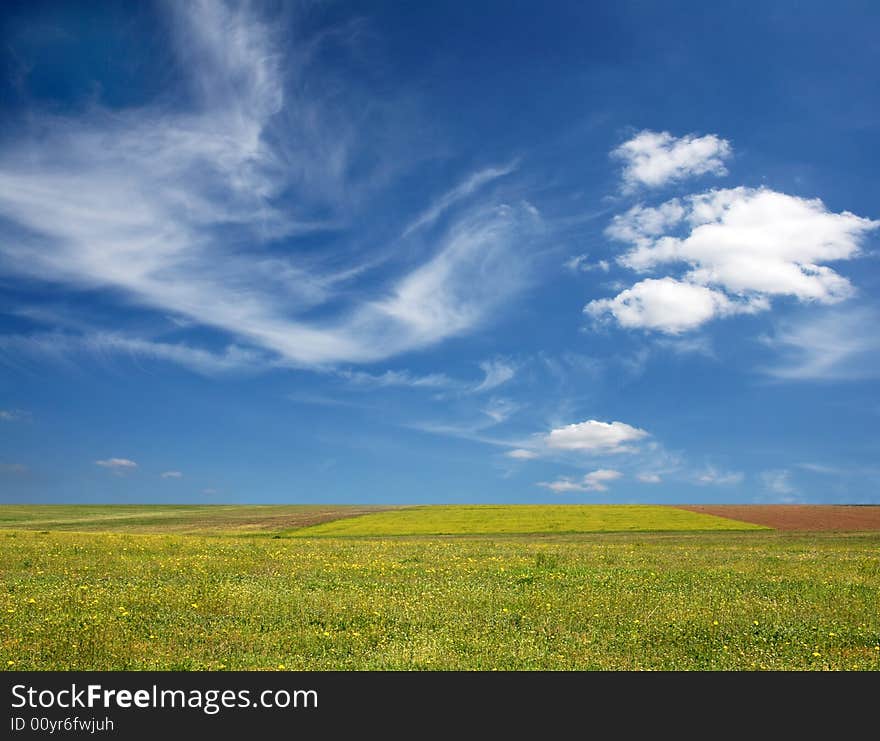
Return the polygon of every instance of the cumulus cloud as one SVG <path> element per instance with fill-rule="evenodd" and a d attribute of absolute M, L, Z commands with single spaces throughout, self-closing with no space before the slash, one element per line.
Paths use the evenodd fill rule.
<path fill-rule="evenodd" d="M 585 313 L 598 318 L 609 315 L 622 326 L 647 328 L 675 334 L 697 327 L 713 318 L 767 310 L 773 297 L 788 296 L 806 302 L 832 304 L 850 297 L 855 292 L 849 281 L 822 262 L 850 259 L 858 255 L 864 235 L 880 226 L 880 222 L 857 216 L 849 212 L 831 213 L 819 199 L 805 199 L 766 189 L 741 187 L 709 192 L 667 202 L 656 208 L 638 206 L 615 218 L 606 233 L 611 238 L 629 243 L 630 249 L 617 260 L 622 265 L 638 272 L 679 265 L 689 268 L 682 276 L 644 279 L 612 298 L 592 301 L 585 308 Z"/>
<path fill-rule="evenodd" d="M 182 472 L 174 470 L 169 471 L 161 472 L 160 477 L 164 479 L 179 479 L 183 477 Z"/>
<path fill-rule="evenodd" d="M 717 285 L 734 294 L 790 295 L 801 299 L 831 303 L 848 297 L 853 292 L 849 282 L 820 262 L 850 259 L 858 254 L 860 241 L 867 232 L 880 226 L 880 222 L 859 217 L 849 212 L 830 213 L 819 199 L 805 199 L 766 189 L 740 187 L 690 196 L 686 199 L 687 209 L 683 217 L 688 235 L 681 239 L 664 233 L 646 235 L 645 242 L 633 241 L 634 248 L 620 259 L 621 264 L 642 272 L 665 263 L 686 263 L 692 267 L 687 277 L 695 283 Z"/>
<path fill-rule="evenodd" d="M 707 174 L 724 175 L 728 172 L 724 164 L 733 152 L 729 142 L 713 134 L 699 137 L 691 134 L 678 138 L 667 132 L 644 130 L 612 151 L 612 157 L 622 162 L 624 191 L 630 192 L 641 186 L 652 188 L 689 177 Z"/>
<path fill-rule="evenodd" d="M 723 292 L 692 283 L 666 277 L 658 279 L 646 279 L 621 292 L 613 298 L 593 300 L 584 309 L 585 313 L 597 319 L 601 319 L 609 315 L 622 327 L 658 330 L 668 334 L 675 334 L 694 329 L 712 318 L 740 313 L 751 313 L 763 307 L 764 303 L 755 301 L 741 302 L 732 301 Z"/>
<path fill-rule="evenodd" d="M 680 223 L 687 213 L 680 199 L 675 198 L 655 207 L 650 207 L 639 204 L 632 207 L 627 211 L 614 217 L 605 231 L 605 235 L 619 242 L 629 243 L 639 246 L 650 246 L 656 238 L 662 235 L 669 229 Z"/>
<path fill-rule="evenodd" d="M 118 473 L 122 473 L 134 470 L 138 465 L 137 463 L 129 459 L 121 458 L 111 458 L 107 459 L 94 461 L 96 465 L 106 468 Z"/>
<path fill-rule="evenodd" d="M 640 482 L 652 484 L 661 483 L 662 479 L 660 475 L 655 473 L 642 473 L 637 475 L 637 478 Z"/>
<path fill-rule="evenodd" d="M 603 492 L 608 490 L 607 483 L 622 477 L 622 473 L 613 469 L 598 469 L 585 475 L 579 480 L 574 480 L 569 477 L 563 477 L 552 482 L 539 482 L 538 485 L 559 493 L 574 491 L 598 491 Z"/>
<path fill-rule="evenodd" d="M 545 437 L 545 444 L 551 449 L 579 451 L 591 453 L 621 453 L 634 451 L 631 444 L 648 436 L 648 432 L 621 422 L 615 421 L 608 423 L 595 420 L 588 420 L 584 422 L 577 423 L 554 429 Z"/>
<path fill-rule="evenodd" d="M 539 457 L 538 453 L 527 449 L 518 448 L 506 452 L 504 456 L 517 460 L 531 460 Z"/>

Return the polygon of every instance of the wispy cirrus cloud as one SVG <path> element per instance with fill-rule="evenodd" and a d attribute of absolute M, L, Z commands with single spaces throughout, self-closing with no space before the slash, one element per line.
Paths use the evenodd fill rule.
<path fill-rule="evenodd" d="M 95 332 L 88 334 L 75 334 L 64 332 L 40 332 L 31 334 L 0 335 L 0 352 L 9 355 L 26 355 L 65 361 L 83 354 L 172 362 L 202 375 L 213 376 L 231 373 L 238 373 L 271 367 L 276 364 L 275 360 L 263 352 L 234 345 L 229 345 L 221 351 L 211 351 L 181 342 L 175 343 L 157 341 L 110 332 Z"/>
<path fill-rule="evenodd" d="M 521 408 L 519 404 L 509 399 L 496 397 L 489 400 L 489 403 L 481 409 L 482 413 L 490 418 L 494 424 L 499 424 L 507 420 Z"/>
<path fill-rule="evenodd" d="M 744 479 L 744 474 L 741 472 L 719 470 L 710 465 L 692 475 L 694 482 L 700 485 L 719 485 L 724 486 L 741 484 Z"/>
<path fill-rule="evenodd" d="M 764 343 L 779 353 L 779 358 L 775 363 L 759 368 L 763 373 L 775 379 L 789 381 L 850 381 L 880 378 L 880 338 L 876 330 L 880 317 L 877 311 L 865 306 L 846 309 L 836 308 L 821 313 L 781 322 L 774 333 L 763 338 Z"/>
<path fill-rule="evenodd" d="M 480 393 L 494 389 L 504 384 L 513 379 L 516 373 L 516 366 L 508 361 L 501 359 L 483 361 L 480 366 L 485 375 L 483 380 L 473 388 L 473 392 Z"/>
<path fill-rule="evenodd" d="M 444 373 L 432 373 L 420 374 L 405 370 L 388 370 L 377 373 L 348 369 L 338 369 L 335 374 L 357 387 L 370 388 L 405 387 L 456 391 L 462 394 L 478 394 L 492 390 L 510 381 L 516 375 L 516 366 L 507 360 L 498 358 L 480 362 L 479 367 L 484 375 L 481 381 L 471 381 L 453 378 Z"/>
<path fill-rule="evenodd" d="M 431 243 L 428 258 L 364 291 L 348 291 L 365 268 L 356 250 L 335 249 L 332 258 L 308 257 L 291 248 L 299 237 L 331 229 L 344 234 L 354 192 L 363 200 L 377 174 L 364 167 L 361 156 L 383 129 L 357 112 L 357 95 L 334 95 L 337 86 L 320 84 L 327 73 L 315 61 L 331 34 L 299 40 L 282 54 L 278 28 L 251 5 L 207 1 L 167 6 L 179 61 L 186 74 L 187 106 L 174 111 L 158 102 L 112 111 L 97 106 L 67 115 L 31 114 L 28 126 L 14 129 L 0 145 L 0 214 L 6 221 L 0 246 L 0 272 L 77 289 L 99 290 L 134 304 L 227 333 L 247 352 L 264 353 L 271 364 L 314 368 L 379 360 L 426 346 L 480 327 L 527 280 L 527 242 L 537 223 L 529 204 L 513 206 L 488 202 L 461 208 Z M 422 215 L 424 225 L 477 192 L 481 185 L 516 168 L 512 165 L 478 171 Z M 192 351 L 159 349 L 167 360 L 193 359 Z M 210 365 L 212 361 L 201 356 L 194 364 Z"/>
<path fill-rule="evenodd" d="M 506 165 L 495 167 L 489 167 L 476 172 L 442 196 L 428 208 L 420 214 L 404 229 L 402 236 L 406 237 L 417 230 L 431 225 L 444 213 L 457 203 L 492 181 L 514 172 L 518 166 L 518 162 L 514 161 Z"/>
<path fill-rule="evenodd" d="M 437 373 L 418 375 L 406 370 L 389 370 L 375 374 L 364 371 L 341 370 L 336 373 L 353 385 L 368 388 L 377 388 L 400 387 L 436 389 L 446 389 L 454 386 L 458 383 L 445 374 Z"/>
<path fill-rule="evenodd" d="M 160 473 L 160 478 L 167 479 L 178 479 L 183 478 L 183 473 L 180 471 L 174 470 L 171 470 Z"/>

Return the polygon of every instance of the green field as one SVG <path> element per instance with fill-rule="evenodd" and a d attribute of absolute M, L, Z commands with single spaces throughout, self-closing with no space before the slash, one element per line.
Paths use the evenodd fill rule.
<path fill-rule="evenodd" d="M 334 536 L 322 525 L 293 532 L 288 519 L 303 514 L 297 508 L 263 509 L 237 519 L 229 508 L 217 508 L 215 529 L 210 508 L 180 516 L 207 534 L 166 533 L 135 534 L 131 528 L 161 528 L 153 508 L 131 508 L 125 519 L 118 508 L 65 509 L 0 507 L 0 571 L 2 578 L 0 665 L 10 670 L 390 669 L 657 669 L 661 670 L 880 669 L 880 534 L 791 534 L 765 530 L 733 531 L 568 533 L 487 535 Z M 648 531 L 662 508 L 626 509 Z M 430 520 L 449 516 L 429 507 L 394 512 L 409 518 L 421 513 Z M 536 519 L 530 508 L 516 508 L 497 517 Z M 387 516 L 372 514 L 337 523 L 350 526 Z M 275 524 L 255 528 L 251 519 L 259 515 Z M 230 519 L 246 527 L 229 536 Z"/>
<path fill-rule="evenodd" d="M 625 505 L 604 506 L 600 505 L 458 505 L 416 507 L 379 513 L 348 519 L 333 520 L 298 531 L 296 535 L 306 537 L 325 535 L 340 536 L 446 535 L 483 535 L 610 532 L 638 532 L 752 530 L 767 529 L 758 525 L 661 506 Z"/>

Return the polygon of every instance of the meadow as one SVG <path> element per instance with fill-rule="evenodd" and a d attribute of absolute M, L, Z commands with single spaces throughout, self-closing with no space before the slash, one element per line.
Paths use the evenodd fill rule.
<path fill-rule="evenodd" d="M 759 525 L 668 507 L 640 505 L 435 505 L 414 507 L 347 519 L 335 519 L 291 533 L 303 537 L 312 537 L 325 535 L 346 536 L 550 534 L 561 533 L 750 530 L 766 529 Z"/>
<path fill-rule="evenodd" d="M 94 516 L 107 515 L 98 528 L 68 529 L 77 513 L 0 506 L 0 571 L 2 575 L 0 665 L 9 670 L 193 670 L 216 669 L 305 670 L 681 670 L 826 669 L 880 670 L 880 533 L 782 533 L 729 521 L 736 530 L 714 530 L 704 521 L 675 532 L 652 532 L 652 518 L 667 518 L 669 508 L 650 507 L 613 515 L 640 521 L 640 532 L 553 532 L 423 535 L 400 524 L 393 535 L 374 534 L 389 529 L 388 517 L 465 518 L 471 514 L 417 507 L 335 521 L 348 534 L 328 533 L 328 523 L 291 529 L 297 510 L 252 512 L 230 526 L 230 511 L 216 510 L 221 526 L 211 530 L 211 510 L 180 515 L 190 524 L 200 517 L 199 534 L 156 531 L 156 508 L 123 514 L 99 507 Z M 534 523 L 536 515 L 527 509 L 505 508 L 497 517 Z M 583 513 L 593 528 L 608 522 L 598 510 Z M 251 520 L 256 514 L 274 520 L 272 527 L 256 528 Z M 571 512 L 545 514 L 571 528 Z"/>

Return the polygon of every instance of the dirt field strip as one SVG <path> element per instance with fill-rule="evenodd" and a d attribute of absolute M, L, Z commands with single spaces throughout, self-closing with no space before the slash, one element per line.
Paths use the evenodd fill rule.
<path fill-rule="evenodd" d="M 855 532 L 880 530 L 880 505 L 681 505 L 676 508 L 698 513 L 709 514 L 745 522 L 763 525 L 782 531 L 840 531 Z"/>

